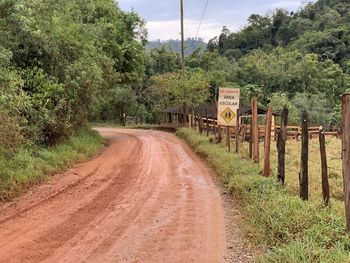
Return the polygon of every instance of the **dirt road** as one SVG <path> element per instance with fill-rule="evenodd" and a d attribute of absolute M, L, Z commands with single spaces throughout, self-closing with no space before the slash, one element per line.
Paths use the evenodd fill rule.
<path fill-rule="evenodd" d="M 0 262 L 154 262 L 222 262 L 225 248 L 225 236 L 224 213 L 220 194 L 204 164 L 178 139 L 172 134 L 156 131 L 122 130 L 104 128 L 98 130 L 111 141 L 108 147 L 96 158 L 62 174 L 56 176 L 46 184 L 36 188 L 13 203 L 0 208 Z"/>

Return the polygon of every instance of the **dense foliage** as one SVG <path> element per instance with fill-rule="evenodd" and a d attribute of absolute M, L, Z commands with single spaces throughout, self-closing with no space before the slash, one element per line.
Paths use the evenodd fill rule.
<path fill-rule="evenodd" d="M 126 90 L 133 84 L 138 82 L 144 74 L 144 59 L 143 52 L 146 34 L 143 21 L 134 13 L 128 13 L 122 12 L 113 0 L 68 0 L 58 1 L 28 0 L 0 0 L 0 131 L 0 146 L 13 147 L 25 141 L 46 144 L 53 144 L 69 136 L 83 126 L 89 116 L 94 113 L 98 101 L 102 101 L 111 93 L 116 93 L 122 89 Z"/>
<path fill-rule="evenodd" d="M 186 105 L 188 109 L 206 101 L 214 101 L 218 86 L 240 87 L 242 91 L 242 104 L 248 105 L 251 95 L 258 95 L 261 105 L 272 104 L 277 112 L 286 103 L 290 109 L 291 123 L 299 122 L 300 110 L 304 108 L 310 112 L 312 123 L 330 126 L 338 124 L 340 113 L 340 95 L 350 88 L 350 25 L 350 2 L 338 0 L 322 0 L 305 6 L 294 14 L 279 9 L 268 15 L 251 15 L 246 26 L 241 31 L 231 33 L 225 26 L 220 36 L 209 41 L 207 48 L 192 48 L 204 45 L 201 40 L 188 39 L 185 50 L 190 51 L 186 57 L 186 75 L 182 76 L 177 41 L 152 43 L 148 46 L 157 45 L 156 49 L 146 50 L 146 33 L 144 21 L 134 12 L 122 12 L 114 0 L 67 0 L 59 1 L 47 0 L 0 0 L 0 147 L 5 148 L 15 148 L 24 142 L 51 145 L 68 137 L 80 128 L 87 121 L 113 121 L 124 125 L 127 117 L 133 117 L 142 122 L 155 123 L 162 121 L 164 108 L 181 104 Z"/>
<path fill-rule="evenodd" d="M 257 95 L 261 104 L 266 105 L 270 103 L 277 112 L 284 105 L 288 105 L 291 112 L 290 123 L 298 123 L 301 109 L 309 110 L 312 124 L 321 124 L 327 127 L 337 125 L 339 121 L 340 111 L 340 95 L 350 89 L 350 2 L 339 0 L 319 0 L 318 2 L 307 4 L 297 12 L 290 13 L 285 10 L 279 9 L 268 15 L 260 15 L 254 14 L 249 17 L 248 24 L 239 31 L 231 33 L 228 28 L 224 27 L 220 36 L 214 38 L 209 41 L 206 51 L 198 50 L 187 57 L 186 64 L 188 69 L 201 68 L 213 77 L 208 79 L 212 91 L 210 100 L 214 99 L 215 89 L 220 85 L 240 87 L 243 95 L 242 104 L 249 105 L 249 98 L 253 95 Z M 170 72 L 170 64 L 162 63 L 163 67 L 157 69 L 154 73 Z M 163 52 L 158 54 L 158 59 L 163 60 L 171 56 L 171 50 L 165 52 L 163 47 Z M 178 64 L 172 69 L 177 70 Z"/>
<path fill-rule="evenodd" d="M 277 97 L 286 95 L 289 106 L 294 110 L 304 108 L 313 113 L 311 117 L 312 123 L 328 125 L 334 125 L 339 121 L 340 95 L 350 88 L 349 70 L 350 52 L 350 2 L 339 0 L 320 0 L 315 3 L 309 3 L 298 11 L 290 13 L 282 9 L 278 9 L 270 15 L 258 15 L 254 14 L 249 17 L 248 23 L 241 31 L 232 33 L 225 27 L 220 36 L 209 41 L 208 50 L 212 52 L 216 52 L 230 60 L 238 63 L 239 68 L 235 79 L 235 83 L 242 86 L 255 84 L 258 88 L 258 94 L 264 104 Z M 292 121 L 298 122 L 298 112 Z"/>

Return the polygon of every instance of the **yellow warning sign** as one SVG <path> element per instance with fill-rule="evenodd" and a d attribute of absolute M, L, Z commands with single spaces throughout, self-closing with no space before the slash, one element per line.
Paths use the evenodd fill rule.
<path fill-rule="evenodd" d="M 227 126 L 235 126 L 236 124 L 237 118 L 237 113 L 239 108 L 240 96 L 240 90 L 238 89 L 226 88 L 220 88 L 219 90 L 218 109 L 218 116 L 217 114 L 218 125 Z"/>
<path fill-rule="evenodd" d="M 230 108 L 226 108 L 221 114 L 221 116 L 226 122 L 228 124 L 233 120 L 235 119 L 236 115 Z"/>

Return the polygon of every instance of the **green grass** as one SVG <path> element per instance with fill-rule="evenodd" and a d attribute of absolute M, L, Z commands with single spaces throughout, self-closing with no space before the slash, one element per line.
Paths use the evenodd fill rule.
<path fill-rule="evenodd" d="M 328 163 L 330 191 L 331 191 L 332 206 L 337 205 L 337 201 L 341 201 L 342 204 L 343 196 L 342 162 L 341 159 L 341 140 L 334 138 L 326 138 L 326 148 Z M 318 137 L 309 141 L 309 199 L 322 201 L 322 187 L 320 151 Z M 299 178 L 301 147 L 301 141 L 288 140 L 286 144 L 286 185 L 296 196 L 299 192 Z M 277 174 L 277 151 L 276 142 L 273 142 L 271 146 L 271 161 L 273 174 Z M 242 156 L 248 156 L 249 143 L 245 142 L 241 144 L 240 151 Z M 263 143 L 260 143 L 260 167 L 263 168 Z"/>
<path fill-rule="evenodd" d="M 262 255 L 255 259 L 260 262 L 350 262 L 350 237 L 345 231 L 344 214 L 332 206 L 324 208 L 319 200 L 312 199 L 308 202 L 301 201 L 293 190 L 287 187 L 282 187 L 277 184 L 275 178 L 265 178 L 260 175 L 261 168 L 239 154 L 228 153 L 223 146 L 211 144 L 207 138 L 189 129 L 181 129 L 176 134 L 185 140 L 201 157 L 205 159 L 216 172 L 225 188 L 240 201 L 242 211 L 247 219 L 244 228 L 251 241 L 263 251 Z"/>
<path fill-rule="evenodd" d="M 79 162 L 86 160 L 94 155 L 103 147 L 104 141 L 102 137 L 97 132 L 87 129 L 83 129 L 68 140 L 56 146 L 48 148 L 43 148 L 35 146 L 30 147 L 28 146 L 18 149 L 15 154 L 8 156 L 5 154 L 0 154 L 0 201 L 7 201 L 17 196 L 26 189 L 44 180 L 54 173 L 68 168 Z"/>

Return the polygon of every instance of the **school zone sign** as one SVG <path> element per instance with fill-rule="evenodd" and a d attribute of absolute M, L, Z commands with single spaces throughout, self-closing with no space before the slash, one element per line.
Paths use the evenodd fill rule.
<path fill-rule="evenodd" d="M 240 90 L 238 89 L 226 88 L 220 88 L 219 91 L 218 110 L 218 114 L 217 118 L 218 122 L 218 125 L 225 126 L 236 126 L 237 116 L 239 107 L 240 95 Z"/>

